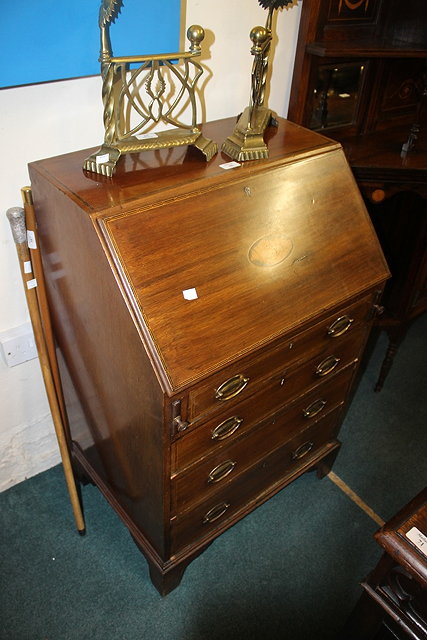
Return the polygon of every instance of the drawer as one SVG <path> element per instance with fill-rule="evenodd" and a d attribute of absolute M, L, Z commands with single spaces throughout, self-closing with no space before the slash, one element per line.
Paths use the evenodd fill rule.
<path fill-rule="evenodd" d="M 171 492 L 171 504 L 172 512 L 180 511 L 216 492 L 221 485 L 233 482 L 236 478 L 268 453 L 284 444 L 295 434 L 304 430 L 309 422 L 317 420 L 323 415 L 342 404 L 352 377 L 352 368 L 297 400 L 294 404 L 253 428 L 245 437 L 236 439 L 226 447 L 212 452 L 191 468 L 172 477 Z"/>
<path fill-rule="evenodd" d="M 331 444 L 337 444 L 335 439 L 338 428 L 341 411 L 337 409 L 318 421 L 308 426 L 300 433 L 261 460 L 237 478 L 235 482 L 229 484 L 192 509 L 179 514 L 171 520 L 171 536 L 172 554 L 196 541 L 214 536 L 259 504 L 263 502 L 283 486 L 317 462 L 332 449 Z"/>
<path fill-rule="evenodd" d="M 311 360 L 278 370 L 258 394 L 234 405 L 228 410 L 200 425 L 195 429 L 189 428 L 172 446 L 172 470 L 177 471 L 188 466 L 205 455 L 210 450 L 220 449 L 245 433 L 264 418 L 320 383 L 334 377 L 352 363 L 357 361 L 365 332 L 361 329 L 344 340 L 326 345 L 321 353 Z"/>
<path fill-rule="evenodd" d="M 272 372 L 288 367 L 298 361 L 312 357 L 330 345 L 334 350 L 336 344 L 362 326 L 366 328 L 367 320 L 372 304 L 372 297 L 368 296 L 354 304 L 349 306 L 302 332 L 277 341 L 266 349 L 256 357 L 248 357 L 212 376 L 206 381 L 194 387 L 189 391 L 188 412 L 187 421 L 192 422 L 204 414 L 213 410 L 222 411 L 226 406 L 256 393 L 268 380 Z"/>

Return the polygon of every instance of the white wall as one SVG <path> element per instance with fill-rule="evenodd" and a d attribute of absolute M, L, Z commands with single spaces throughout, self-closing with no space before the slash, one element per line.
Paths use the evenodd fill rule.
<path fill-rule="evenodd" d="M 9 207 L 21 205 L 20 188 L 28 184 L 27 162 L 97 145 L 103 140 L 101 89 L 100 76 L 10 89 L 0 90 L 0 268 L 0 332 L 26 323 L 28 316 L 15 249 L 5 212 Z M 183 25 L 200 24 L 206 29 L 205 48 L 202 61 L 210 77 L 204 88 L 204 104 L 201 109 L 201 119 L 208 120 L 237 115 L 249 102 L 251 64 L 249 32 L 253 26 L 265 24 L 266 13 L 255 0 L 183 0 Z M 9 369 L 0 357 L 0 491 L 52 466 L 60 460 L 37 358 Z M 277 38 L 274 53 L 268 106 L 282 116 L 286 116 L 300 13 L 300 4 L 277 12 L 274 28 Z"/>

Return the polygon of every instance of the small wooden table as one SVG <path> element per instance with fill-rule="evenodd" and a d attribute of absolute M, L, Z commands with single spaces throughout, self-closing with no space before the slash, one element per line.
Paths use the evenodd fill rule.
<path fill-rule="evenodd" d="M 416 640 L 425 640 L 427 636 L 427 487 L 374 535 L 385 552 L 374 570 L 362 584 L 364 591 L 346 624 L 340 638 L 348 640 L 356 639 L 360 640 L 394 638 L 412 638 Z"/>

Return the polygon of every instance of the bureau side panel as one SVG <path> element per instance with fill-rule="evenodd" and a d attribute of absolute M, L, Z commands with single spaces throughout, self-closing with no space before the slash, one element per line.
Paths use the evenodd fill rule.
<path fill-rule="evenodd" d="M 165 461 L 163 423 L 163 393 L 155 376 L 137 330 L 119 289 L 90 217 L 63 192 L 30 167 L 30 172 L 48 293 L 56 339 L 58 346 L 72 439 L 83 452 L 85 459 L 149 543 L 163 558 L 165 546 L 163 529 L 164 511 Z"/>

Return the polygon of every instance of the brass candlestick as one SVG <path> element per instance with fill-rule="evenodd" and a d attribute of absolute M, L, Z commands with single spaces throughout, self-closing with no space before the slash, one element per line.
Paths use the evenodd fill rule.
<path fill-rule="evenodd" d="M 294 4 L 295 0 L 258 0 L 260 5 L 264 8 L 268 8 L 268 14 L 265 27 L 259 26 L 253 28 L 250 33 L 252 44 L 251 53 L 254 57 L 251 78 L 251 94 L 250 103 L 239 117 L 233 133 L 225 140 L 222 146 L 222 151 L 237 161 L 241 161 L 268 158 L 268 148 L 264 141 L 264 133 L 267 127 L 271 125 L 277 126 L 277 122 L 272 111 L 264 105 L 266 83 L 272 37 L 272 19 L 274 10 L 285 6 Z"/>
<path fill-rule="evenodd" d="M 111 177 L 122 153 L 189 145 L 196 146 L 209 161 L 217 151 L 216 143 L 204 137 L 196 124 L 196 84 L 204 69 L 193 59 L 201 54 L 201 44 L 205 34 L 202 27 L 194 25 L 188 29 L 187 36 L 190 43 L 190 51 L 184 52 L 139 56 L 113 57 L 109 31 L 110 24 L 116 20 L 122 5 L 122 0 L 102 0 L 99 17 L 101 44 L 100 61 L 103 81 L 102 94 L 104 109 L 104 144 L 86 159 L 83 166 L 85 170 Z M 180 114 L 188 103 L 191 109 L 191 124 L 180 122 Z M 172 127 L 166 131 L 152 132 L 153 126 L 161 122 Z"/>

